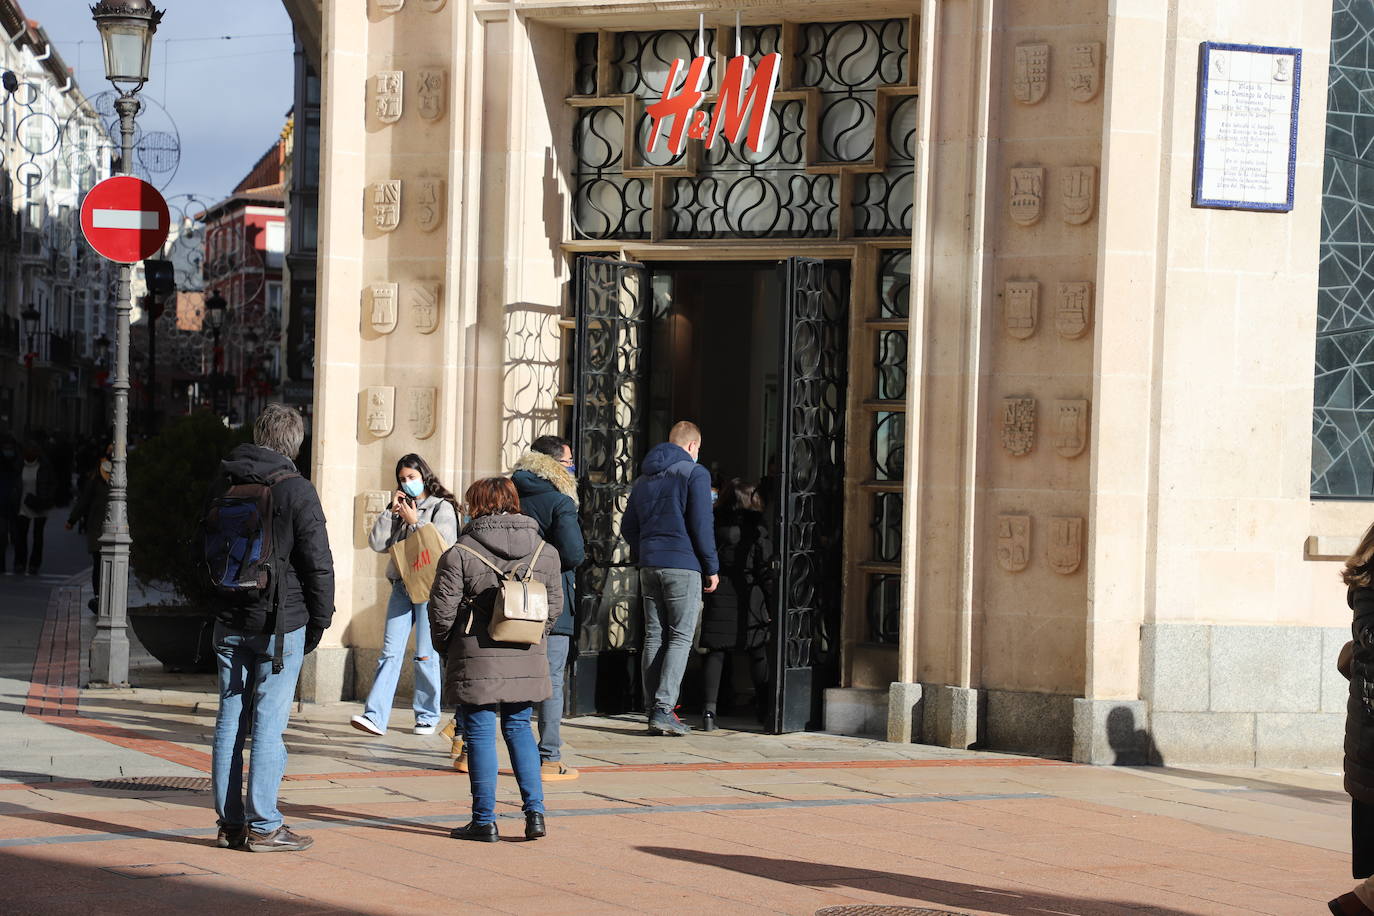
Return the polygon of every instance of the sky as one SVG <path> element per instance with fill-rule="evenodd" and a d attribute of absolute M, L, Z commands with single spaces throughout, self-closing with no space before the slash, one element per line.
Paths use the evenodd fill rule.
<path fill-rule="evenodd" d="M 166 13 L 156 34 L 150 78 L 141 95 L 163 106 L 149 105 L 138 121 L 144 130 L 170 132 L 174 124 L 181 146 L 180 168 L 163 189 L 164 195 L 193 194 L 208 202 L 225 197 L 278 138 L 293 100 L 293 46 L 291 22 L 279 0 L 154 0 Z M 89 12 L 92 0 L 18 0 L 28 18 L 40 22 L 88 97 L 111 88 L 105 79 L 98 32 Z"/>

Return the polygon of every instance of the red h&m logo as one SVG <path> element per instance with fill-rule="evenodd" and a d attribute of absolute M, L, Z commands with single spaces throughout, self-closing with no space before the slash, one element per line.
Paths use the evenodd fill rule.
<path fill-rule="evenodd" d="M 651 120 L 650 133 L 646 146 L 648 153 L 655 150 L 665 122 L 672 120 L 667 149 L 674 155 L 681 154 L 686 137 L 704 140 L 707 149 L 713 148 L 717 137 L 723 133 L 729 143 L 736 142 L 748 117 L 747 148 L 758 153 L 766 136 L 769 112 L 779 76 L 780 54 L 775 52 L 763 56 L 746 92 L 744 78 L 749 60 L 745 55 L 736 56 L 728 62 L 713 115 L 699 108 L 705 96 L 702 90 L 710 60 L 702 55 L 693 59 L 680 90 L 673 92 L 684 63 L 682 59 L 674 60 L 669 70 L 661 99 L 645 108 Z"/>
<path fill-rule="evenodd" d="M 418 571 L 431 564 L 431 555 L 429 549 L 424 549 L 415 560 L 412 564 L 412 571 Z"/>

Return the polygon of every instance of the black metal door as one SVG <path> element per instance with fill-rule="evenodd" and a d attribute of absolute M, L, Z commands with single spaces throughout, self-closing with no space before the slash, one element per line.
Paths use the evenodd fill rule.
<path fill-rule="evenodd" d="M 778 733 L 822 727 L 822 689 L 838 683 L 842 561 L 844 437 L 848 324 L 848 271 L 844 266 L 796 256 L 783 262 L 783 312 L 781 362 L 779 378 L 782 455 L 780 464 L 776 527 L 778 575 L 772 633 L 774 688 L 771 728 Z"/>
<path fill-rule="evenodd" d="M 620 524 L 635 475 L 647 447 L 649 330 L 652 311 L 648 270 L 638 263 L 597 257 L 581 257 L 575 275 L 576 332 L 573 448 L 578 471 L 581 520 L 588 556 L 577 575 L 578 656 L 571 673 L 568 706 L 571 715 L 623 712 L 636 707 L 639 689 L 636 660 L 639 645 L 638 572 L 630 563 L 628 546 L 620 536 Z"/>

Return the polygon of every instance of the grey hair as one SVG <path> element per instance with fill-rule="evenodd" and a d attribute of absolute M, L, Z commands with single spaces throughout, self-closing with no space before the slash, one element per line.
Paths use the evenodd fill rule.
<path fill-rule="evenodd" d="M 254 424 L 254 441 L 256 445 L 276 451 L 294 461 L 298 455 L 304 439 L 304 421 L 300 413 L 285 404 L 273 402 L 266 404 Z"/>

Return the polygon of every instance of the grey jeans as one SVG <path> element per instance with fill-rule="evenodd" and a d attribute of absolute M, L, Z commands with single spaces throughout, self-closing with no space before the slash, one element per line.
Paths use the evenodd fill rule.
<path fill-rule="evenodd" d="M 676 706 L 681 682 L 690 654 L 697 623 L 703 606 L 702 577 L 696 570 L 648 567 L 640 569 L 639 575 L 644 614 L 645 631 L 642 674 L 645 700 L 650 712 L 671 712 Z"/>

